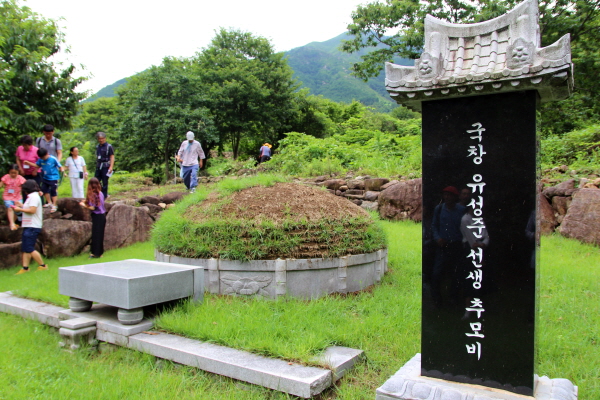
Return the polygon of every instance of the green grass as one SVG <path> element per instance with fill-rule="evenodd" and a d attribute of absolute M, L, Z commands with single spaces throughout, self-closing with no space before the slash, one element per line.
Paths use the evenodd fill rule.
<path fill-rule="evenodd" d="M 203 304 L 199 306 L 184 303 L 159 317 L 158 324 L 162 329 L 213 342 L 297 361 L 308 362 L 310 358 L 329 345 L 336 344 L 363 349 L 368 359 L 356 367 L 333 389 L 324 394 L 323 399 L 373 399 L 375 388 L 380 386 L 420 349 L 420 225 L 409 222 L 380 222 L 388 237 L 390 271 L 373 290 L 347 296 L 333 295 L 312 302 L 290 299 L 276 301 L 207 295 Z M 600 399 L 600 289 L 600 254 L 598 248 L 556 235 L 543 238 L 541 254 L 537 373 L 552 378 L 566 378 L 578 385 L 581 399 Z M 53 272 L 35 272 L 14 278 L 15 269 L 0 272 L 0 291 L 17 289 L 21 294 L 65 305 L 66 299 L 56 296 L 57 280 Z M 148 243 L 106 253 L 104 261 L 126 258 L 152 258 L 152 248 Z M 251 398 L 254 389 L 239 389 L 240 382 L 215 383 L 211 380 L 205 385 L 224 385 L 224 395 L 212 398 Z M 28 361 L 13 361 L 28 371 L 46 368 L 44 359 Z M 88 259 L 76 258 L 51 260 L 51 267 L 88 263 Z M 152 360 L 131 355 L 126 368 L 141 368 Z M 0 343 L 0 359 L 17 348 L 26 349 L 26 345 L 2 347 Z M 284 398 L 272 391 L 258 391 L 255 398 Z M 26 373 L 12 385 L 27 387 L 30 383 Z M 64 380 L 58 384 L 70 391 L 69 380 Z M 93 364 L 105 362 L 101 359 L 92 358 L 86 361 Z M 45 379 L 37 376 L 34 381 L 43 386 Z M 0 366 L 0 393 L 4 371 Z M 52 361 L 58 363 L 70 365 L 70 361 Z M 0 336 L 7 329 L 0 327 Z"/>

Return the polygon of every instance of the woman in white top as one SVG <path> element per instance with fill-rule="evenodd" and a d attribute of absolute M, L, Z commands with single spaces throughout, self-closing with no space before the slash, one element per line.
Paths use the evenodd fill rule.
<path fill-rule="evenodd" d="M 79 156 L 79 151 L 77 147 L 71 147 L 69 155 L 65 162 L 65 166 L 68 170 L 68 175 L 70 179 L 72 190 L 72 198 L 81 199 L 85 198 L 84 191 L 84 182 L 88 175 L 86 164 L 84 158 Z"/>

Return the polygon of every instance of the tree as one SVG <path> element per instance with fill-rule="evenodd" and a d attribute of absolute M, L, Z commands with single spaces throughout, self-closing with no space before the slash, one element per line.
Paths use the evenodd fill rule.
<path fill-rule="evenodd" d="M 152 166 L 156 177 L 162 173 L 166 180 L 172 165 L 170 161 L 179 148 L 180 143 L 185 139 L 185 132 L 192 130 L 196 135 L 196 139 L 206 146 L 218 141 L 209 110 L 203 106 L 207 101 L 203 85 L 189 60 L 166 57 L 160 66 L 154 66 L 130 79 L 123 89 L 119 91 L 119 106 L 123 108 L 122 123 L 118 130 L 118 139 L 120 154 L 117 160 L 120 166 L 126 168 Z"/>
<path fill-rule="evenodd" d="M 43 124 L 52 124 L 58 129 L 69 129 L 73 118 L 79 109 L 79 101 L 86 97 L 84 93 L 75 93 L 75 88 L 86 78 L 72 76 L 76 68 L 71 64 L 61 71 L 48 59 L 60 51 L 64 38 L 55 21 L 43 18 L 27 7 L 20 7 L 16 0 L 2 0 L 0 4 L 0 132 L 0 157 L 2 162 L 11 161 L 19 136 L 41 131 Z"/>
<path fill-rule="evenodd" d="M 197 70 L 207 90 L 208 97 L 206 105 L 212 112 L 222 143 L 228 141 L 232 147 L 234 158 L 239 155 L 240 143 L 244 140 L 257 143 L 263 140 L 277 141 L 289 126 L 289 122 L 294 115 L 294 91 L 297 86 L 292 77 L 293 72 L 284 59 L 282 54 L 275 53 L 268 40 L 243 31 L 220 29 L 209 46 L 196 56 Z"/>
<path fill-rule="evenodd" d="M 385 62 L 390 61 L 396 56 L 415 59 L 419 57 L 424 45 L 424 19 L 426 14 L 455 23 L 468 23 L 485 21 L 502 15 L 517 4 L 519 0 L 506 0 L 498 2 L 493 0 L 475 0 L 467 2 L 452 0 L 387 0 L 381 3 L 371 3 L 359 6 L 352 14 L 353 23 L 348 25 L 348 31 L 355 37 L 342 43 L 342 51 L 352 53 L 368 47 L 374 50 L 362 56 L 362 61 L 353 65 L 354 74 L 365 80 L 379 74 Z M 600 0 L 542 0 L 539 6 L 542 47 L 553 43 L 565 34 L 570 33 L 571 37 L 576 89 L 573 98 L 564 102 L 547 104 L 542 109 L 542 127 L 554 133 L 563 132 L 576 127 L 584 121 L 600 118 L 600 90 L 595 82 L 596 77 L 600 74 L 600 65 L 598 61 L 600 54 L 597 44 L 600 40 Z"/>
<path fill-rule="evenodd" d="M 122 110 L 118 103 L 118 97 L 102 97 L 93 101 L 82 103 L 83 109 L 76 119 L 76 124 L 88 138 L 93 139 L 96 133 L 100 131 L 105 132 L 109 134 L 117 131 L 120 125 Z"/>

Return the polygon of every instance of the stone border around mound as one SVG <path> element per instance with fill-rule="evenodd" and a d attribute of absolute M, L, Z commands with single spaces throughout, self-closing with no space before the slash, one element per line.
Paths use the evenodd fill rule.
<path fill-rule="evenodd" d="M 250 296 L 261 296 L 271 298 L 277 298 L 286 295 L 299 298 L 314 299 L 333 293 L 348 293 L 360 291 L 379 282 L 388 269 L 387 258 L 387 248 L 370 253 L 344 256 L 337 258 L 256 260 L 246 262 L 213 258 L 209 259 L 186 258 L 162 253 L 155 249 L 155 260 L 157 261 L 204 267 L 205 279 L 205 290 L 214 294 L 220 294 Z"/>

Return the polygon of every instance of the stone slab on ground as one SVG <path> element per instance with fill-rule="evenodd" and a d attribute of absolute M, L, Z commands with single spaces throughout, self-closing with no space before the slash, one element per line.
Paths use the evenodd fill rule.
<path fill-rule="evenodd" d="M 471 400 L 522 400 L 526 399 L 537 400 L 577 400 L 578 390 L 568 379 L 550 379 L 546 377 L 536 377 L 534 397 L 521 395 L 499 389 L 482 386 L 466 384 L 421 376 L 421 354 L 417 354 L 410 360 L 394 375 L 380 387 L 376 391 L 376 400 L 425 400 L 434 399 Z"/>
<path fill-rule="evenodd" d="M 57 306 L 18 297 L 14 296 L 9 292 L 0 293 L 0 312 L 3 312 L 21 316 L 25 318 L 36 320 L 44 324 L 59 328 L 60 326 L 59 312 L 64 310 L 64 308 Z"/>
<path fill-rule="evenodd" d="M 131 348 L 182 364 L 192 366 L 207 371 L 305 398 L 309 398 L 323 391 L 332 384 L 332 371 L 314 367 L 308 367 L 282 360 L 269 358 L 234 349 L 164 333 L 152 335 L 142 333 L 130 337 L 129 342 Z"/>
<path fill-rule="evenodd" d="M 329 368 L 330 368 L 333 374 L 333 382 L 337 381 L 343 377 L 347 371 L 351 369 L 355 364 L 363 359 L 365 353 L 361 350 L 339 346 L 330 346 L 322 354 L 312 359 L 316 362 L 324 364 Z"/>
<path fill-rule="evenodd" d="M 64 295 L 79 299 L 97 302 L 129 310 L 191 296 L 194 296 L 194 300 L 201 301 L 203 297 L 203 281 L 204 277 L 202 268 L 185 265 L 174 264 L 151 261 L 131 259 L 127 260 L 69 267 L 59 269 L 59 292 Z"/>
<path fill-rule="evenodd" d="M 58 317 L 62 320 L 65 320 L 83 317 L 97 321 L 96 322 L 97 329 L 126 337 L 145 331 L 153 328 L 153 321 L 149 320 L 145 320 L 135 325 L 125 325 L 119 322 L 117 317 L 118 309 L 115 307 L 102 304 L 95 304 L 90 311 L 82 312 L 75 312 L 68 309 L 63 309 L 58 313 Z"/>

